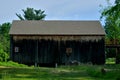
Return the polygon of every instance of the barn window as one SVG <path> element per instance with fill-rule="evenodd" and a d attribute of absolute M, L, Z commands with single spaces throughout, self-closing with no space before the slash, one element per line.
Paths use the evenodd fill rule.
<path fill-rule="evenodd" d="M 19 47 L 15 47 L 14 50 L 14 52 L 19 52 Z"/>

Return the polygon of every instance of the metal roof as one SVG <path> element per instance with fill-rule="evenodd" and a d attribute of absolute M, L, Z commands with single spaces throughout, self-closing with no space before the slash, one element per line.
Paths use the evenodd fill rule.
<path fill-rule="evenodd" d="M 32 20 L 28 21 L 26 20 L 22 21 L 18 20 L 14 20 L 12 23 L 12 26 L 9 33 L 11 35 L 105 35 L 105 32 L 99 21 L 69 21 L 65 20 L 67 21 L 63 20 L 64 21 L 60 20 L 62 21 L 58 20 L 42 20 L 38 21 Z"/>

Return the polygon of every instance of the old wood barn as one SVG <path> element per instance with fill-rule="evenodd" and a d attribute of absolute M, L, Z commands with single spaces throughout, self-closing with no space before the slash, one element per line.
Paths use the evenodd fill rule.
<path fill-rule="evenodd" d="M 56 63 L 60 65 L 62 64 L 66 64 L 69 61 L 77 61 L 81 63 L 87 63 L 89 62 L 95 64 L 104 64 L 105 62 L 104 40 L 105 34 L 104 30 L 101 25 L 99 21 L 51 21 L 33 21 L 35 20 L 29 21 L 19 21 L 15 20 L 14 22 L 13 20 L 12 26 L 9 33 L 11 42 L 10 41 L 11 46 L 11 50 L 10 48 L 11 54 L 11 59 L 16 62 L 27 64 L 31 64 L 48 65 L 53 65 Z"/>

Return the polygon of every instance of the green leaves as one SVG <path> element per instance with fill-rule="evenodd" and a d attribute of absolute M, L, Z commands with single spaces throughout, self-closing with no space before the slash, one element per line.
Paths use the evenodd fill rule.
<path fill-rule="evenodd" d="M 6 62 L 9 57 L 7 53 L 4 51 L 2 47 L 3 45 L 0 44 L 0 61 L 5 61 Z"/>
<path fill-rule="evenodd" d="M 120 4 L 120 0 L 115 0 L 115 4 Z"/>
<path fill-rule="evenodd" d="M 10 43 L 10 38 L 8 33 L 11 26 L 11 24 L 9 23 L 5 23 L 1 25 L 0 26 L 0 61 L 7 61 L 7 60 L 9 56 L 8 54 L 9 54 L 10 45 L 9 41 Z"/>
<path fill-rule="evenodd" d="M 43 20 L 45 18 L 46 14 L 43 13 L 46 12 L 39 9 L 40 10 L 36 10 L 32 8 L 27 8 L 26 10 L 22 9 L 23 13 L 24 13 L 22 18 L 21 14 L 17 14 L 16 12 L 16 14 L 20 20 Z"/>
<path fill-rule="evenodd" d="M 120 44 L 120 0 L 116 0 L 115 3 L 115 5 L 111 6 L 113 5 L 108 4 L 108 7 L 104 8 L 101 14 L 102 15 L 101 18 L 104 19 L 105 23 L 104 27 L 106 34 L 106 44 Z M 113 50 L 109 49 L 106 49 L 106 57 L 113 57 L 117 56 L 116 57 L 120 55 L 113 54 L 116 53 L 116 49 L 111 49 Z M 116 58 L 116 62 L 117 61 L 120 59 Z"/>
<path fill-rule="evenodd" d="M 0 36 L 4 36 L 7 40 L 9 40 L 9 36 L 8 32 L 9 34 L 9 30 L 11 26 L 11 24 L 9 23 L 5 23 L 1 25 L 0 28 Z"/>
<path fill-rule="evenodd" d="M 113 39 L 118 39 L 119 41 L 120 37 L 120 0 L 116 0 L 115 3 L 115 5 L 113 6 L 108 5 L 108 7 L 104 9 L 103 10 L 101 16 L 102 14 L 101 18 L 105 18 L 105 26 L 104 26 L 107 36 L 110 40 Z"/>

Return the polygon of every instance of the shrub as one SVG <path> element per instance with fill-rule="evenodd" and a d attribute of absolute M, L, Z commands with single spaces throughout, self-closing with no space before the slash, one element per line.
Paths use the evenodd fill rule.
<path fill-rule="evenodd" d="M 9 57 L 7 53 L 3 51 L 5 50 L 1 49 L 0 50 L 0 61 L 5 61 L 6 62 Z"/>

